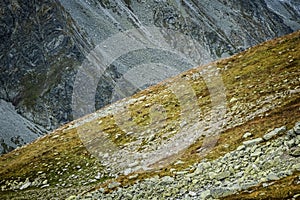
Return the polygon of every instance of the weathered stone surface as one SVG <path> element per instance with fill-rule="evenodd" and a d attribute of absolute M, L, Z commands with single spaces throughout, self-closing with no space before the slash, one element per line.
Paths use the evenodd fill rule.
<path fill-rule="evenodd" d="M 252 136 L 252 133 L 248 132 L 246 132 L 243 136 L 244 139 L 249 137 Z"/>
<path fill-rule="evenodd" d="M 209 172 L 208 175 L 210 179 L 215 179 L 216 178 L 218 174 L 214 172 Z"/>
<path fill-rule="evenodd" d="M 296 134 L 294 130 L 294 128 L 289 130 L 288 130 L 286 134 L 287 134 L 287 136 L 291 138 L 296 136 Z"/>
<path fill-rule="evenodd" d="M 111 189 L 115 188 L 121 185 L 121 183 L 117 182 L 111 182 L 113 183 L 109 183 L 108 188 Z"/>
<path fill-rule="evenodd" d="M 300 122 L 297 122 L 294 127 L 293 130 L 294 128 L 295 133 L 299 135 L 300 133 Z"/>
<path fill-rule="evenodd" d="M 20 188 L 20 190 L 26 189 L 31 186 L 31 182 L 28 181 L 24 183 Z"/>
<path fill-rule="evenodd" d="M 262 153 L 261 148 L 257 148 L 253 153 L 252 152 L 250 156 L 252 157 L 256 157 L 261 155 Z"/>
<path fill-rule="evenodd" d="M 275 180 L 279 180 L 280 178 L 274 173 L 272 172 L 268 174 L 267 179 L 272 181 Z"/>
<path fill-rule="evenodd" d="M 169 176 L 165 176 L 161 178 L 162 183 L 163 182 L 167 182 L 167 183 L 175 181 L 174 180 L 174 178 Z"/>
<path fill-rule="evenodd" d="M 217 198 L 227 196 L 235 193 L 235 192 L 228 188 L 217 188 L 212 190 L 211 191 L 211 195 L 215 198 Z"/>
<path fill-rule="evenodd" d="M 295 170 L 300 171 L 300 163 L 298 163 L 294 165 L 291 167 Z"/>
<path fill-rule="evenodd" d="M 41 134 L 46 134 L 46 130 L 52 130 L 62 124 L 72 120 L 71 107 L 72 87 L 77 67 L 84 58 L 83 52 L 91 48 L 90 42 L 79 29 L 57 0 L 25 1 L 18 1 L 6 0 L 0 2 L 0 10 L 1 14 L 0 27 L 0 98 L 13 104 L 18 114 L 25 118 L 35 125 L 39 125 L 45 129 L 41 131 L 35 128 L 30 128 L 37 138 Z M 14 132 L 15 127 L 3 133 L 0 131 L 1 136 L 9 135 L 11 137 L 18 137 L 17 132 Z M 22 136 L 18 140 L 28 142 L 27 138 Z M 0 126 L 3 126 L 3 121 L 0 121 Z M 28 132 L 28 128 L 20 131 L 24 131 Z M 14 148 L 19 144 L 15 144 Z"/>
<path fill-rule="evenodd" d="M 289 154 L 295 157 L 300 157 L 300 147 L 295 147 L 291 149 Z"/>
<path fill-rule="evenodd" d="M 265 140 L 269 140 L 274 137 L 286 131 L 286 127 L 284 126 L 282 126 L 282 127 L 274 129 L 274 130 L 264 135 L 263 138 Z"/>
<path fill-rule="evenodd" d="M 215 178 L 219 180 L 222 180 L 230 176 L 230 172 L 226 171 L 224 172 L 222 172 L 216 175 Z"/>
<path fill-rule="evenodd" d="M 248 146 L 252 146 L 259 143 L 263 141 L 263 139 L 261 138 L 256 138 L 251 140 L 245 141 L 244 140 L 243 145 Z"/>
<path fill-rule="evenodd" d="M 200 197 L 200 198 L 205 200 L 206 199 L 210 197 L 211 195 L 211 191 L 209 190 L 205 190 L 207 191 L 201 192 Z"/>

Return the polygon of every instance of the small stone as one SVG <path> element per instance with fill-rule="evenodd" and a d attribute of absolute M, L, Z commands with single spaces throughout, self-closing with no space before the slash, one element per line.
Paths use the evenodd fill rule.
<path fill-rule="evenodd" d="M 149 142 L 153 141 L 155 138 L 156 137 L 155 134 L 153 134 L 149 136 L 147 140 Z"/>
<path fill-rule="evenodd" d="M 98 172 L 96 176 L 95 177 L 96 181 L 97 180 L 101 179 L 101 173 Z"/>
<path fill-rule="evenodd" d="M 256 145 L 252 146 L 252 148 L 250 150 L 251 153 L 255 152 L 258 146 Z"/>
<path fill-rule="evenodd" d="M 224 188 L 220 187 L 222 188 L 216 188 L 211 191 L 212 196 L 215 198 L 224 197 L 224 196 L 228 196 L 235 193 L 235 191 L 228 188 Z"/>
<path fill-rule="evenodd" d="M 296 140 L 294 138 L 292 139 L 291 140 L 286 142 L 285 144 L 290 148 L 294 146 L 296 142 Z"/>
<path fill-rule="evenodd" d="M 235 177 L 239 177 L 238 178 L 243 176 L 244 173 L 245 172 L 241 171 L 237 173 L 236 172 Z"/>
<path fill-rule="evenodd" d="M 131 168 L 135 167 L 139 165 L 139 162 L 137 161 L 134 162 L 129 164 L 128 167 Z"/>
<path fill-rule="evenodd" d="M 203 173 L 203 170 L 199 169 L 201 168 L 196 168 L 196 169 L 193 173 L 194 175 L 198 175 Z"/>
<path fill-rule="evenodd" d="M 49 187 L 51 185 L 47 184 L 42 186 L 40 187 L 42 188 Z"/>
<path fill-rule="evenodd" d="M 293 170 L 300 171 L 300 163 L 293 165 L 292 168 Z"/>
<path fill-rule="evenodd" d="M 286 135 L 290 138 L 292 138 L 296 136 L 296 134 L 294 130 L 295 129 L 291 129 L 287 131 Z"/>
<path fill-rule="evenodd" d="M 124 174 L 125 176 L 129 175 L 132 171 L 132 169 L 130 168 L 128 168 L 124 170 Z"/>
<path fill-rule="evenodd" d="M 256 152 L 254 152 L 249 156 L 253 157 L 256 157 L 261 155 L 262 153 L 260 148 L 259 148 L 254 151 Z"/>
<path fill-rule="evenodd" d="M 263 183 L 262 185 L 264 188 L 269 186 L 271 184 L 269 183 Z"/>
<path fill-rule="evenodd" d="M 252 146 L 259 143 L 263 141 L 263 139 L 261 138 L 256 138 L 251 140 L 245 141 L 242 143 L 246 146 Z"/>
<path fill-rule="evenodd" d="M 59 135 L 55 135 L 51 138 L 54 139 L 59 138 Z"/>
<path fill-rule="evenodd" d="M 215 179 L 217 175 L 217 173 L 213 172 L 209 172 L 208 175 L 210 179 Z"/>
<path fill-rule="evenodd" d="M 293 196 L 294 199 L 298 199 L 300 196 L 300 194 L 297 194 Z"/>
<path fill-rule="evenodd" d="M 188 191 L 190 192 L 188 194 L 193 197 L 194 196 L 198 195 L 194 192 L 192 191 Z"/>
<path fill-rule="evenodd" d="M 226 171 L 224 172 L 222 172 L 216 175 L 218 176 L 214 177 L 219 180 L 222 180 L 230 176 L 230 172 Z"/>
<path fill-rule="evenodd" d="M 267 182 L 268 181 L 267 178 L 263 178 L 265 177 L 261 178 L 260 177 L 260 182 Z"/>
<path fill-rule="evenodd" d="M 272 172 L 268 174 L 267 179 L 270 180 L 279 180 L 280 178 L 274 173 Z"/>
<path fill-rule="evenodd" d="M 133 135 L 135 133 L 131 132 L 127 132 L 126 135 L 129 136 Z"/>
<path fill-rule="evenodd" d="M 161 178 L 162 182 L 164 182 L 169 183 L 174 181 L 174 178 L 169 176 L 165 176 Z"/>
<path fill-rule="evenodd" d="M 186 163 L 180 160 L 179 160 L 173 164 L 176 165 L 174 166 L 179 165 Z"/>
<path fill-rule="evenodd" d="M 200 199 L 206 199 L 210 197 L 211 195 L 211 191 L 209 190 L 207 190 L 203 192 L 200 194 Z"/>
<path fill-rule="evenodd" d="M 299 135 L 300 133 L 300 122 L 297 122 L 294 127 L 294 129 L 295 133 Z"/>
<path fill-rule="evenodd" d="M 115 188 L 121 185 L 121 183 L 117 182 L 111 182 L 110 184 L 109 182 L 108 188 L 111 189 Z"/>
<path fill-rule="evenodd" d="M 124 195 L 129 199 L 133 199 L 133 196 L 131 194 L 127 193 Z"/>
<path fill-rule="evenodd" d="M 263 139 L 267 141 L 268 140 L 269 140 L 274 137 L 280 134 L 281 133 L 285 132 L 286 130 L 286 126 L 282 126 L 282 127 L 274 129 L 274 130 L 268 133 L 263 136 Z"/>
<path fill-rule="evenodd" d="M 104 193 L 105 191 L 105 189 L 103 188 L 101 188 L 97 190 L 101 193 Z"/>
<path fill-rule="evenodd" d="M 24 183 L 20 188 L 20 190 L 26 189 L 31 186 L 31 182 L 28 181 Z"/>
<path fill-rule="evenodd" d="M 163 195 L 165 197 L 171 197 L 173 195 L 169 192 L 164 192 Z"/>
<path fill-rule="evenodd" d="M 73 195 L 69 197 L 65 200 L 75 200 L 76 198 L 77 197 Z"/>
<path fill-rule="evenodd" d="M 171 172 L 173 172 L 177 170 L 175 168 L 171 168 L 170 171 Z"/>
<path fill-rule="evenodd" d="M 211 163 L 209 162 L 206 162 L 202 163 L 203 168 L 206 169 L 210 168 L 211 167 Z"/>
<path fill-rule="evenodd" d="M 232 174 L 236 173 L 235 172 L 234 168 L 231 166 L 229 168 L 229 172 Z"/>
<path fill-rule="evenodd" d="M 300 147 L 294 147 L 296 148 L 292 148 L 289 153 L 291 156 L 298 157 L 300 156 Z"/>
<path fill-rule="evenodd" d="M 245 145 L 241 145 L 238 147 L 237 148 L 236 150 L 238 151 L 241 151 L 245 149 Z"/>
<path fill-rule="evenodd" d="M 233 96 L 230 100 L 230 103 L 236 102 L 238 99 L 234 97 Z"/>
<path fill-rule="evenodd" d="M 189 173 L 186 171 L 180 171 L 176 172 L 177 171 L 173 172 L 174 174 L 179 175 L 183 175 Z"/>
<path fill-rule="evenodd" d="M 244 139 L 252 136 L 252 133 L 248 132 L 246 132 L 243 136 Z"/>

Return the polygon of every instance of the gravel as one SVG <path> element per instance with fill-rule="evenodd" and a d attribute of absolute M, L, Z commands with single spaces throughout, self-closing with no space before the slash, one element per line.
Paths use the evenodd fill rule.
<path fill-rule="evenodd" d="M 299 158 L 288 153 L 293 148 L 299 148 L 299 138 L 295 136 L 290 138 L 292 131 L 297 130 L 298 122 L 294 128 L 286 132 L 286 127 L 282 127 L 275 129 L 271 132 L 265 134 L 263 138 L 268 138 L 268 142 L 263 142 L 263 139 L 257 138 L 243 142 L 244 145 L 239 147 L 235 150 L 215 160 L 210 161 L 204 160 L 191 166 L 180 173 L 177 172 L 173 177 L 168 176 L 158 177 L 158 176 L 140 181 L 130 186 L 124 187 L 118 184 L 112 192 L 107 194 L 103 193 L 103 189 L 89 193 L 85 195 L 80 195 L 73 199 L 167 199 L 213 199 L 227 196 L 235 193 L 263 183 L 267 187 L 269 181 L 275 181 L 290 175 L 295 171 L 300 171 L 300 162 Z M 282 132 L 280 136 L 275 139 L 272 138 Z M 291 140 L 297 141 L 288 145 Z"/>

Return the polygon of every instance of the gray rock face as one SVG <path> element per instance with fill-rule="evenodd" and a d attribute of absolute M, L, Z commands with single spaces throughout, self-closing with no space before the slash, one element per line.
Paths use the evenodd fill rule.
<path fill-rule="evenodd" d="M 0 99 L 0 120 L 1 124 L 0 133 L 0 153 L 6 153 L 14 149 L 32 141 L 38 137 L 42 135 L 47 132 L 43 127 L 38 126 L 20 115 L 16 111 L 12 104 Z"/>
<path fill-rule="evenodd" d="M 30 1 L 18 1 L 6 0 L 1 2 L 0 31 L 0 98 L 11 103 L 15 108 L 14 117 L 5 118 L 6 112 L 0 113 L 3 117 L 0 122 L 0 126 L 5 128 L 5 133 L 1 129 L 0 136 L 4 141 L 3 145 L 8 145 L 13 148 L 17 147 L 6 142 L 9 138 L 18 137 L 22 134 L 21 140 L 27 143 L 38 137 L 42 133 L 46 133 L 46 131 L 35 131 L 29 127 L 42 126 L 44 129 L 51 130 L 64 123 L 72 120 L 71 109 L 71 99 L 73 80 L 76 73 L 76 68 L 84 58 L 83 51 L 87 50 L 91 47 L 84 35 L 80 33 L 71 18 L 55 0 Z M 20 122 L 9 123 L 12 118 L 28 120 L 33 124 L 26 128 Z M 25 133 L 28 137 L 23 137 Z M 6 125 L 10 123 L 10 127 Z"/>
<path fill-rule="evenodd" d="M 108 40 L 122 31 L 126 31 L 138 28 L 142 38 L 149 41 L 153 35 L 149 34 L 153 26 L 162 28 L 162 33 L 166 36 L 165 40 L 178 45 L 174 48 L 183 49 L 191 49 L 191 47 L 185 45 L 187 41 L 180 43 L 173 32 L 184 35 L 193 40 L 196 41 L 198 50 L 204 51 L 197 55 L 197 65 L 204 64 L 212 60 L 234 54 L 244 49 L 269 39 L 300 29 L 300 23 L 295 19 L 293 25 L 288 25 L 284 23 L 284 19 L 290 19 L 290 16 L 285 9 L 283 13 L 278 14 L 272 10 L 266 2 L 262 1 L 240 2 L 222 2 L 217 0 L 209 1 L 148 1 L 125 1 L 113 0 L 103 1 L 83 0 L 77 1 L 59 0 L 62 4 L 71 15 L 80 27 L 86 31 L 88 35 L 96 45 Z M 95 97 L 95 107 L 98 109 L 118 99 L 131 95 L 135 92 L 163 79 L 175 75 L 169 72 L 176 71 L 181 72 L 192 66 L 179 60 L 177 55 L 173 55 L 163 51 L 146 49 L 139 51 L 133 51 L 121 56 L 105 71 L 99 81 Z M 172 70 L 163 70 L 165 73 L 158 73 L 148 68 L 143 70 L 144 74 L 135 75 L 134 77 L 150 76 L 148 74 L 164 74 L 164 76 L 152 82 L 144 79 L 138 87 L 132 87 L 131 83 L 127 88 L 123 82 L 120 90 L 124 93 L 112 100 L 113 92 L 125 73 L 132 73 L 131 69 L 145 63 L 149 63 L 149 59 L 151 63 L 163 63 L 164 65 L 171 66 Z M 280 5 L 284 6 L 284 1 Z M 298 15 L 296 11 L 294 15 Z"/>
<path fill-rule="evenodd" d="M 152 38 L 148 34 L 150 25 L 165 29 L 163 34 L 170 43 L 178 45 L 177 48 L 189 49 L 184 41 L 182 45 L 167 32 L 170 30 L 188 37 L 196 41 L 205 54 L 196 59 L 198 64 L 206 63 L 217 58 L 228 56 L 266 40 L 300 29 L 300 14 L 298 1 L 279 1 L 275 2 L 270 0 L 240 1 L 220 1 L 216 0 L 176 1 L 155 1 L 87 0 L 70 1 L 66 0 L 17 1 L 9 0 L 1 1 L 0 34 L 0 98 L 14 105 L 18 113 L 30 121 L 43 127 L 47 130 L 51 130 L 73 119 L 71 106 L 74 83 L 78 68 L 82 63 L 88 53 L 97 45 L 122 31 L 139 28 L 143 37 L 147 39 Z M 155 64 L 153 71 L 148 65 L 141 73 L 150 74 L 154 71 L 161 76 L 152 78 L 148 82 L 141 78 L 142 84 L 135 88 L 121 81 L 120 98 L 130 95 L 139 90 L 183 71 L 193 66 L 181 60 L 177 56 L 167 52 L 150 49 L 138 51 L 133 51 L 120 57 L 110 65 L 100 78 L 95 93 L 95 109 L 100 108 L 118 99 L 112 99 L 114 88 L 124 75 L 136 66 L 147 63 L 161 63 L 172 68 L 161 73 Z M 10 131 L 9 135 L 14 136 L 14 132 Z"/>
<path fill-rule="evenodd" d="M 205 44 L 209 49 L 213 57 L 216 58 L 237 52 L 242 48 L 246 48 L 268 39 L 299 29 L 300 25 L 296 16 L 299 16 L 299 10 L 297 1 L 278 1 L 278 3 L 274 3 L 270 0 L 266 1 L 257 0 L 249 2 L 241 1 L 227 1 L 225 2 L 216 0 L 210 1 L 206 0 L 186 1 L 181 2 L 177 1 L 125 1 L 109 0 L 107 1 L 81 0 L 74 2 L 66 0 L 59 0 L 83 29 L 84 28 L 96 44 L 102 41 L 113 34 L 117 33 L 119 29 L 124 30 L 139 27 L 142 25 L 149 26 L 154 25 L 179 31 L 191 35 L 198 41 Z"/>

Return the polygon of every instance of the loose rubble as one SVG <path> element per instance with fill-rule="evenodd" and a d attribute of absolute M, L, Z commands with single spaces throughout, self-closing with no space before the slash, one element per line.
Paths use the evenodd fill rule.
<path fill-rule="evenodd" d="M 204 160 L 189 167 L 181 172 L 174 173 L 174 177 L 167 176 L 161 177 L 156 176 L 136 183 L 130 186 L 122 187 L 120 183 L 113 182 L 107 188 L 114 189 L 111 193 L 105 194 L 103 188 L 97 191 L 82 195 L 72 198 L 77 200 L 86 199 L 213 199 L 227 196 L 257 185 L 261 184 L 265 187 L 272 184 L 272 182 L 283 178 L 290 175 L 295 171 L 300 171 L 300 166 L 299 149 L 300 139 L 299 135 L 294 134 L 299 130 L 300 123 L 296 123 L 295 127 L 287 131 L 285 125 L 265 134 L 263 138 L 256 138 L 245 141 L 235 150 L 224 155 L 224 156 L 212 161 Z"/>

